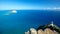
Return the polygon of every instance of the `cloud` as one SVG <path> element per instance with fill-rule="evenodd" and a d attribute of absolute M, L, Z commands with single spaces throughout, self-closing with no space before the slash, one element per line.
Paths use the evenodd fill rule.
<path fill-rule="evenodd" d="M 47 8 L 42 8 L 42 10 L 60 10 L 60 7 L 55 7 L 51 8 L 49 7 Z"/>

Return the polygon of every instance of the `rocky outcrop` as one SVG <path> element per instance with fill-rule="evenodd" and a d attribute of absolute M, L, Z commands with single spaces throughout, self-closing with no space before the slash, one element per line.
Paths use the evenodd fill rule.
<path fill-rule="evenodd" d="M 41 29 L 39 30 L 38 30 L 37 34 L 45 34 L 45 32 Z"/>
<path fill-rule="evenodd" d="M 53 23 L 51 24 L 41 26 L 36 29 L 32 28 L 27 32 L 24 33 L 27 34 L 60 34 L 60 28 L 55 25 Z"/>

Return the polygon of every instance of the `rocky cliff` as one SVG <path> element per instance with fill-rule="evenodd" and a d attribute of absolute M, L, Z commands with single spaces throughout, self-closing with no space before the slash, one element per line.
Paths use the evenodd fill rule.
<path fill-rule="evenodd" d="M 40 26 L 36 29 L 32 28 L 27 32 L 24 33 L 26 34 L 60 34 L 60 28 L 57 26 L 53 24 L 53 21 L 51 24 Z"/>

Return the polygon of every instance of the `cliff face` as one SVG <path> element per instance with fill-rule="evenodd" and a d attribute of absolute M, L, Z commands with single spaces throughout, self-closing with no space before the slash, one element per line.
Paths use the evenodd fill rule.
<path fill-rule="evenodd" d="M 42 30 L 38 30 L 37 34 L 45 34 L 45 32 L 41 29 Z"/>
<path fill-rule="evenodd" d="M 59 34 L 59 33 L 51 30 L 51 29 L 48 28 L 43 31 L 44 30 L 38 30 L 38 34 Z"/>
<path fill-rule="evenodd" d="M 60 28 L 53 24 L 47 24 L 49 25 L 44 25 L 37 28 L 37 29 L 32 28 L 28 31 L 30 32 L 25 32 L 25 34 L 27 33 L 28 34 L 60 34 Z"/>
<path fill-rule="evenodd" d="M 49 28 L 44 29 L 46 30 L 39 29 L 41 30 L 36 31 L 36 29 L 33 29 L 27 32 L 24 33 L 26 34 L 60 34 L 60 33 L 56 32 L 57 31 L 53 31 Z"/>
<path fill-rule="evenodd" d="M 37 30 L 38 32 L 41 28 L 43 32 L 44 31 L 46 34 L 47 32 L 53 34 L 51 33 L 56 34 L 58 34 L 56 33 L 60 34 L 60 28 L 55 25 L 54 26 L 48 25 L 42 25 L 44 26 L 40 26 Z"/>

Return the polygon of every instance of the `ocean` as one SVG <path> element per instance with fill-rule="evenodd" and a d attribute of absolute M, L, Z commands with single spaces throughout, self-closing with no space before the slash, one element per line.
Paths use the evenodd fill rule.
<path fill-rule="evenodd" d="M 59 28 L 60 26 L 60 11 L 50 10 L 17 10 L 16 9 L 17 13 L 11 13 L 11 10 L 0 10 L 0 34 L 25 34 L 23 33 L 27 31 L 31 28 L 35 28 L 36 30 L 39 26 L 49 24 L 51 23 L 52 20 L 56 26 L 57 25 Z"/>

